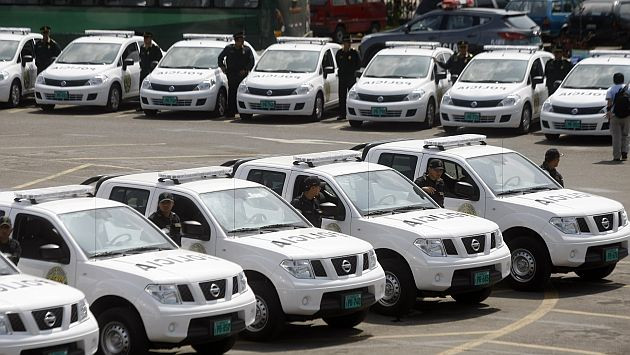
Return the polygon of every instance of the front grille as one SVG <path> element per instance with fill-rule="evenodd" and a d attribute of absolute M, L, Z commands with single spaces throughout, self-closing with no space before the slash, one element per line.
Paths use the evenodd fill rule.
<path fill-rule="evenodd" d="M 7 316 L 9 320 L 11 327 L 11 329 L 15 332 L 22 332 L 26 331 L 25 325 L 21 319 L 20 315 L 15 313 L 8 313 Z"/>
<path fill-rule="evenodd" d="M 369 257 L 368 253 L 364 253 L 363 256 L 363 269 L 364 271 L 369 269 Z"/>
<path fill-rule="evenodd" d="M 476 235 L 478 236 L 474 236 L 462 238 L 462 242 L 468 254 L 475 254 L 484 252 L 485 248 L 485 236 L 483 235 Z M 473 245 L 477 245 L 478 242 L 478 246 L 476 251 Z M 476 239 L 477 243 L 474 242 Z"/>
<path fill-rule="evenodd" d="M 234 276 L 232 279 L 232 295 L 237 294 L 238 294 L 239 288 L 238 284 L 238 280 L 237 276 Z"/>
<path fill-rule="evenodd" d="M 45 78 L 45 84 L 50 86 L 67 87 L 74 87 L 83 86 L 87 85 L 88 80 L 87 79 L 77 80 L 60 80 Z"/>
<path fill-rule="evenodd" d="M 495 233 L 491 233 L 491 249 L 495 249 L 496 247 L 496 237 Z"/>
<path fill-rule="evenodd" d="M 456 122 L 478 123 L 494 123 L 496 119 L 496 116 L 480 116 L 479 121 L 466 121 L 463 115 L 454 115 L 452 119 Z"/>
<path fill-rule="evenodd" d="M 312 260 L 311 263 L 312 266 L 316 277 L 326 277 L 327 275 L 322 263 L 320 260 Z"/>
<path fill-rule="evenodd" d="M 211 301 L 224 298 L 226 293 L 226 280 L 222 279 L 224 280 L 220 280 L 198 283 L 206 300 Z M 212 289 L 213 289 L 212 285 L 216 285 L 219 289 L 218 294 L 214 295 L 212 293 Z"/>
<path fill-rule="evenodd" d="M 255 110 L 276 111 L 286 111 L 290 110 L 290 104 L 288 103 L 284 104 L 280 104 L 276 103 L 273 108 L 262 108 L 260 103 L 254 103 L 250 102 L 249 104 L 250 108 Z"/>
<path fill-rule="evenodd" d="M 452 240 L 450 239 L 443 239 L 442 242 L 445 248 L 447 255 L 458 255 L 458 253 L 454 244 Z"/>
<path fill-rule="evenodd" d="M 184 100 L 177 99 L 175 103 L 169 104 L 165 104 L 162 99 L 154 99 L 152 98 L 151 100 L 153 104 L 153 105 L 168 106 L 191 106 L 192 102 L 192 99 Z"/>
<path fill-rule="evenodd" d="M 71 307 L 71 314 L 70 323 L 73 323 L 78 321 L 78 313 L 77 304 L 73 304 Z"/>
<path fill-rule="evenodd" d="M 553 111 L 555 113 L 565 114 L 578 115 L 585 115 L 596 114 L 606 107 L 605 106 L 591 107 L 577 107 L 579 108 L 552 105 Z M 572 113 L 575 108 L 577 111 L 576 113 Z"/>
<path fill-rule="evenodd" d="M 350 256 L 330 259 L 332 262 L 338 276 L 344 276 L 351 275 L 356 273 L 357 265 L 357 257 L 356 255 Z M 349 262 L 349 268 L 347 267 Z M 347 269 L 344 269 L 344 265 L 345 267 Z"/>
<path fill-rule="evenodd" d="M 501 99 L 497 100 L 470 100 L 454 99 L 453 97 L 452 101 L 454 106 L 467 107 L 479 108 L 496 107 L 501 101 Z M 472 105 L 474 101 L 476 104 Z"/>
<path fill-rule="evenodd" d="M 597 123 L 582 123 L 580 127 L 578 128 L 565 128 L 565 126 L 564 122 L 553 122 L 553 125 L 555 129 L 559 129 L 575 131 L 583 131 L 596 130 L 597 126 Z"/>
<path fill-rule="evenodd" d="M 64 99 L 57 98 L 56 99 L 54 94 L 50 94 L 46 93 L 45 96 L 47 100 L 64 101 L 82 101 L 83 97 L 83 95 L 81 94 L 69 94 L 66 99 L 65 97 Z"/>
<path fill-rule="evenodd" d="M 585 218 L 577 218 L 577 222 L 581 233 L 590 233 L 590 229 L 587 223 Z"/>
<path fill-rule="evenodd" d="M 182 284 L 181 285 L 177 285 L 178 290 L 180 294 L 180 296 L 183 302 L 194 302 L 194 298 L 192 294 L 188 285 Z"/>
<path fill-rule="evenodd" d="M 387 110 L 381 115 L 374 115 L 371 110 L 359 110 L 361 116 L 370 117 L 400 117 L 402 112 L 401 110 Z"/>
<path fill-rule="evenodd" d="M 406 94 L 398 95 L 374 95 L 364 94 L 358 93 L 359 100 L 371 102 L 399 102 L 404 100 L 407 95 Z M 381 98 L 381 100 L 378 99 Z"/>
<path fill-rule="evenodd" d="M 59 327 L 61 326 L 63 317 L 63 307 L 33 311 L 32 314 L 40 330 L 47 330 Z M 49 325 L 46 320 L 48 319 L 52 321 L 54 316 L 54 321 Z"/>
<path fill-rule="evenodd" d="M 248 87 L 248 89 L 249 93 L 253 95 L 264 96 L 285 96 L 292 95 L 293 91 L 297 90 L 295 88 L 287 89 L 267 89 Z"/>
<path fill-rule="evenodd" d="M 196 88 L 198 84 L 178 85 L 174 85 L 158 84 L 152 83 L 151 85 L 151 89 L 156 91 L 173 92 L 185 92 L 192 91 Z M 171 87 L 173 88 L 171 91 Z"/>
<path fill-rule="evenodd" d="M 611 213 L 609 214 L 601 215 L 593 217 L 598 228 L 599 232 L 605 232 L 613 230 L 614 226 L 614 221 L 613 217 L 614 215 L 615 214 Z"/>

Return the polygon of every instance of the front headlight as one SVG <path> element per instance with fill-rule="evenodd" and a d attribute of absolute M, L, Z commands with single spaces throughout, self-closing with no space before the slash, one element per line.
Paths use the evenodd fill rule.
<path fill-rule="evenodd" d="M 0 71 L 0 81 L 1 81 L 5 80 L 9 78 L 9 73 L 6 71 Z"/>
<path fill-rule="evenodd" d="M 502 233 L 500 229 L 498 229 L 494 232 L 495 236 L 495 240 L 496 246 L 497 249 L 501 247 L 503 244 L 503 238 Z"/>
<path fill-rule="evenodd" d="M 247 85 L 243 83 L 240 83 L 238 89 L 237 88 L 238 93 L 249 93 Z"/>
<path fill-rule="evenodd" d="M 553 112 L 553 107 L 550 101 L 548 100 L 547 100 L 543 103 L 542 110 L 544 112 Z"/>
<path fill-rule="evenodd" d="M 416 101 L 421 99 L 425 93 L 425 91 L 420 89 L 421 90 L 415 90 L 413 91 L 404 98 L 404 101 Z"/>
<path fill-rule="evenodd" d="M 7 335 L 12 334 L 11 328 L 10 327 L 10 323 L 6 314 L 2 313 L 0 313 L 0 335 Z"/>
<path fill-rule="evenodd" d="M 291 93 L 294 95 L 305 95 L 309 93 L 313 88 L 313 85 L 311 84 L 304 84 L 297 88 Z"/>
<path fill-rule="evenodd" d="M 554 217 L 550 219 L 550 223 L 555 227 L 562 232 L 566 234 L 579 234 L 579 226 L 576 217 Z"/>
<path fill-rule="evenodd" d="M 207 80 L 199 84 L 195 87 L 193 91 L 207 90 L 214 86 L 215 84 L 215 80 Z"/>
<path fill-rule="evenodd" d="M 419 238 L 414 241 L 414 245 L 417 247 L 429 256 L 434 257 L 442 257 L 447 256 L 441 239 L 436 238 L 434 239 Z"/>
<path fill-rule="evenodd" d="M 347 99 L 358 100 L 358 94 L 354 86 L 349 90 L 348 94 Z"/>
<path fill-rule="evenodd" d="M 373 249 L 368 252 L 369 269 L 372 269 L 376 268 L 377 264 L 377 256 L 374 250 Z"/>
<path fill-rule="evenodd" d="M 148 80 L 150 79 L 144 79 L 141 86 L 144 89 L 152 89 L 152 86 L 150 81 Z"/>
<path fill-rule="evenodd" d="M 237 277 L 239 285 L 239 292 L 245 292 L 247 289 L 247 280 L 246 276 L 244 272 L 240 272 Z"/>
<path fill-rule="evenodd" d="M 107 81 L 109 76 L 101 74 L 103 75 L 97 75 L 89 80 L 88 79 L 87 85 L 93 86 L 96 85 L 100 85 Z"/>
<path fill-rule="evenodd" d="M 627 213 L 624 208 L 624 210 L 621 210 L 619 214 L 620 219 L 619 224 L 620 227 L 626 226 L 628 223 L 628 218 Z"/>
<path fill-rule="evenodd" d="M 45 84 L 45 78 L 41 74 L 37 76 L 36 80 L 36 84 Z"/>
<path fill-rule="evenodd" d="M 89 307 L 87 302 L 86 299 L 82 299 L 77 305 L 78 317 L 78 321 L 81 322 L 87 319 L 89 315 Z"/>
<path fill-rule="evenodd" d="M 310 279 L 314 278 L 314 273 L 311 265 L 309 260 L 283 260 L 280 265 L 292 275 L 299 279 Z"/>
<path fill-rule="evenodd" d="M 453 103 L 451 96 L 447 94 L 444 94 L 442 98 L 441 106 L 442 105 L 452 105 Z"/>
<path fill-rule="evenodd" d="M 497 106 L 512 106 L 516 104 L 521 98 L 520 95 L 514 94 L 510 95 L 509 95 L 502 100 L 501 100 Z"/>
<path fill-rule="evenodd" d="M 144 290 L 151 295 L 155 299 L 159 302 L 163 304 L 181 304 L 181 298 L 178 290 L 176 285 L 148 285 Z"/>

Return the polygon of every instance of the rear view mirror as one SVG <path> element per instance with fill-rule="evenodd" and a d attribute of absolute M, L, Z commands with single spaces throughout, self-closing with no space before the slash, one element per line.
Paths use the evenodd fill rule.
<path fill-rule="evenodd" d="M 157 61 L 152 61 L 151 66 L 151 68 L 152 70 L 157 67 L 157 66 L 159 62 Z"/>
<path fill-rule="evenodd" d="M 451 82 L 454 82 L 452 83 L 456 82 L 459 76 L 458 74 L 451 74 L 450 79 L 451 77 Z"/>
<path fill-rule="evenodd" d="M 454 193 L 459 197 L 461 197 L 465 199 L 473 199 L 474 195 L 474 188 L 470 183 L 464 182 L 457 182 L 454 187 Z"/>
<path fill-rule="evenodd" d="M 361 77 L 364 71 L 364 68 L 361 68 L 355 71 L 355 78 L 358 79 Z"/>
<path fill-rule="evenodd" d="M 562 82 L 562 80 L 556 80 L 553 85 L 554 90 L 558 89 L 560 86 Z"/>

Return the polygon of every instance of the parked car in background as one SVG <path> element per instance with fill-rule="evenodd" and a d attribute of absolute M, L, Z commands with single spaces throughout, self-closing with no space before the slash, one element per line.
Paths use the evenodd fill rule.
<path fill-rule="evenodd" d="M 579 41 L 584 41 L 586 45 L 594 44 L 601 45 L 620 45 L 625 49 L 630 48 L 629 42 L 630 38 L 630 0 L 620 0 L 616 1 L 606 0 L 586 0 L 571 13 L 568 19 L 566 33 Z"/>
<path fill-rule="evenodd" d="M 467 0 L 467 7 L 488 8 L 497 8 L 501 9 L 505 8 L 509 1 L 510 0 Z M 439 9 L 443 1 L 441 0 L 421 0 L 418 5 L 415 12 L 415 16 L 419 16 L 435 9 Z"/>
<path fill-rule="evenodd" d="M 566 23 L 569 16 L 573 11 L 575 7 L 579 7 L 581 0 L 512 0 L 506 5 L 506 10 L 520 11 L 527 12 L 529 17 L 541 27 L 541 34 L 545 37 L 556 37 L 560 34 L 561 30 Z"/>
<path fill-rule="evenodd" d="M 311 28 L 315 35 L 326 36 L 331 36 L 336 42 L 340 43 L 345 35 L 349 33 L 374 33 L 378 32 L 385 27 L 387 18 L 386 6 L 384 0 L 310 0 Z"/>

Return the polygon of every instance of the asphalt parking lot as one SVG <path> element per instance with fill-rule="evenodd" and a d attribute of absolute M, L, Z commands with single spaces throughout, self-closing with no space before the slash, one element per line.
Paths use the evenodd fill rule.
<path fill-rule="evenodd" d="M 416 125 L 400 124 L 369 124 L 356 130 L 329 113 L 322 122 L 312 123 L 300 117 L 256 117 L 250 122 L 220 118 L 198 113 L 165 113 L 149 120 L 130 103 L 116 113 L 105 113 L 99 108 L 70 107 L 57 109 L 51 113 L 44 113 L 30 103 L 15 109 L 0 109 L 0 153 L 3 164 L 0 189 L 32 188 L 77 183 L 97 174 L 119 174 L 147 170 L 162 170 L 214 165 L 236 157 L 309 152 L 346 148 L 367 141 L 404 137 L 423 138 L 445 135 L 440 128 L 423 131 Z M 456 304 L 451 298 L 418 300 L 414 312 L 399 320 L 373 314 L 355 329 L 342 331 L 330 329 L 321 321 L 290 324 L 278 341 L 263 344 L 239 341 L 231 354 L 277 353 L 362 354 L 368 352 L 398 354 L 516 353 L 557 354 L 564 353 L 597 354 L 601 353 L 630 354 L 630 259 L 620 261 L 612 276 L 601 282 L 583 282 L 574 274 L 555 274 L 544 293 L 519 293 L 501 284 L 482 305 L 472 308 Z M 559 168 L 568 187 L 616 199 L 630 208 L 630 162 L 613 164 L 609 137 L 582 137 L 564 138 L 552 144 L 538 131 L 522 137 L 508 130 L 484 130 L 476 133 L 488 134 L 488 143 L 517 150 L 535 161 L 542 160 L 545 150 L 555 145 L 564 155 Z M 189 346 L 180 349 L 155 353 L 180 354 L 195 353 Z"/>

